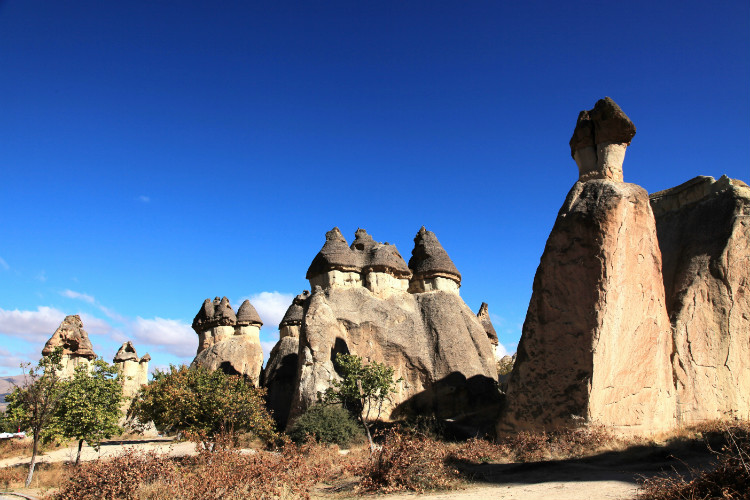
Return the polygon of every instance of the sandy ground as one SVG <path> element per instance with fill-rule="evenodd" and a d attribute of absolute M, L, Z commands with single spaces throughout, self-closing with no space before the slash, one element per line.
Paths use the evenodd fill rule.
<path fill-rule="evenodd" d="M 98 452 L 90 446 L 84 445 L 81 456 L 81 461 L 89 461 L 121 453 L 124 449 L 131 448 L 147 451 L 155 450 L 160 453 L 167 453 L 171 456 L 182 456 L 196 453 L 194 443 L 188 442 L 175 442 L 170 438 L 156 438 L 152 439 L 128 441 L 114 441 L 103 443 Z M 45 453 L 37 458 L 37 463 L 48 463 L 70 461 L 74 461 L 77 453 L 77 445 L 67 448 L 62 448 Z M 22 464 L 29 464 L 30 456 L 25 457 L 16 457 L 0 460 L 0 467 L 12 466 Z"/>
<path fill-rule="evenodd" d="M 685 471 L 689 468 L 703 468 L 712 461 L 712 455 L 703 450 L 689 448 L 677 450 L 654 447 L 643 447 L 621 452 L 607 452 L 596 456 L 579 459 L 513 464 L 461 464 L 457 466 L 467 477 L 472 477 L 476 480 L 463 489 L 436 493 L 416 494 L 397 494 L 375 497 L 390 500 L 477 500 L 483 499 L 544 500 L 587 500 L 634 499 L 638 488 L 638 480 L 668 471 Z M 127 448 L 134 448 L 146 451 L 153 450 L 173 456 L 182 456 L 196 453 L 194 444 L 189 442 L 175 443 L 172 439 L 158 438 L 157 439 L 104 443 L 99 452 L 85 445 L 81 460 L 93 460 L 97 458 L 115 455 Z M 43 462 L 73 461 L 78 448 L 74 446 L 44 454 L 39 460 Z M 357 498 L 346 494 L 317 491 L 313 498 L 321 500 Z M 29 463 L 29 456 L 0 460 L 0 467 Z M 0 493 L 0 500 L 17 498 Z"/>

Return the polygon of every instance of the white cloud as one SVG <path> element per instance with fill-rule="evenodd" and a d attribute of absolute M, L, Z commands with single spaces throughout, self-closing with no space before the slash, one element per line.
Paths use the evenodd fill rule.
<path fill-rule="evenodd" d="M 260 341 L 264 356 L 264 364 L 268 360 L 271 351 L 276 344 L 278 342 L 274 341 Z"/>
<path fill-rule="evenodd" d="M 96 302 L 94 297 L 90 295 L 83 293 L 76 292 L 69 289 L 67 289 L 59 293 L 65 297 L 86 302 L 92 304 Z"/>
<path fill-rule="evenodd" d="M 281 320 L 292 302 L 294 295 L 277 292 L 268 292 L 264 291 L 249 297 L 250 301 L 257 311 L 264 324 L 264 329 L 276 329 Z"/>
<path fill-rule="evenodd" d="M 46 282 L 47 279 L 45 270 L 41 270 L 37 275 L 35 279 L 36 279 L 41 282 Z"/>
<path fill-rule="evenodd" d="M 197 336 L 190 326 L 177 320 L 160 318 L 148 319 L 138 317 L 130 325 L 130 330 L 136 340 L 180 357 L 194 357 L 197 347 Z"/>
<path fill-rule="evenodd" d="M 496 348 L 496 358 L 500 358 L 508 354 L 509 354 L 507 348 L 501 343 L 500 342 Z"/>
<path fill-rule="evenodd" d="M 30 342 L 39 343 L 44 343 L 50 337 L 66 316 L 63 312 L 51 307 L 39 306 L 36 311 L 5 310 L 0 308 L 0 334 L 3 334 L 21 338 Z"/>
<path fill-rule="evenodd" d="M 10 267 L 5 260 L 1 257 L 0 258 L 0 268 L 4 269 L 5 270 L 9 270 L 10 268 Z"/>
<path fill-rule="evenodd" d="M 143 195 L 141 195 L 137 198 L 143 203 L 149 203 L 150 201 L 150 197 Z"/>

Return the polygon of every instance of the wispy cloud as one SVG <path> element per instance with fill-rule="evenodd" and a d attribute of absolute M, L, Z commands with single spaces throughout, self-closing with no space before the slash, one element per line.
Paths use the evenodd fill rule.
<path fill-rule="evenodd" d="M 278 328 L 278 325 L 292 302 L 294 295 L 275 291 L 271 292 L 264 291 L 247 297 L 255 308 L 264 324 L 264 329 L 274 330 Z"/>
<path fill-rule="evenodd" d="M 35 278 L 37 280 L 41 282 L 46 282 L 47 279 L 45 270 L 41 270 L 37 275 Z"/>
<path fill-rule="evenodd" d="M 69 289 L 60 292 L 60 294 L 65 297 L 86 302 L 92 304 L 96 302 L 94 297 L 90 295 L 83 293 L 76 292 Z"/>
<path fill-rule="evenodd" d="M 0 309 L 0 334 L 12 336 L 35 343 L 44 343 L 52 334 L 66 316 L 62 311 L 51 307 L 39 306 L 36 311 L 27 310 L 23 311 L 19 310 L 10 310 Z"/>
<path fill-rule="evenodd" d="M 0 269 L 7 270 L 11 269 L 10 268 L 10 267 L 5 260 L 1 257 L 0 258 Z"/>
<path fill-rule="evenodd" d="M 150 201 L 150 197 L 144 195 L 140 195 L 138 198 L 140 202 L 145 203 L 149 203 Z"/>
<path fill-rule="evenodd" d="M 161 318 L 147 319 L 138 317 L 130 324 L 128 329 L 137 341 L 175 355 L 179 357 L 194 357 L 197 347 L 198 339 L 191 326 L 178 320 Z"/>

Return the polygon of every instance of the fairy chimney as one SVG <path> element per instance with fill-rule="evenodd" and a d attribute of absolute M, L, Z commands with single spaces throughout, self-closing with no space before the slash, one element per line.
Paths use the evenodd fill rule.
<path fill-rule="evenodd" d="M 607 179 L 623 183 L 623 175 L 622 166 L 626 150 L 637 130 L 632 122 L 611 98 L 606 97 L 597 102 L 592 110 L 580 111 L 573 135 L 570 140 L 571 154 L 579 168 L 579 180 L 584 181 L 592 179 Z"/>
<path fill-rule="evenodd" d="M 62 368 L 58 374 L 61 378 L 72 378 L 78 365 L 84 364 L 89 367 L 90 361 L 96 358 L 93 347 L 83 326 L 80 316 L 76 315 L 68 315 L 62 322 L 45 345 L 42 351 L 42 355 L 45 356 L 52 354 L 56 348 L 62 348 L 62 357 L 61 362 Z"/>
<path fill-rule="evenodd" d="M 408 266 L 414 274 L 410 280 L 409 293 L 419 293 L 440 290 L 458 294 L 461 282 L 461 275 L 433 232 L 422 226 L 414 239 L 415 244 Z"/>
<path fill-rule="evenodd" d="M 135 396 L 140 387 L 148 383 L 148 361 L 152 358 L 147 354 L 140 360 L 131 341 L 124 342 L 113 359 L 113 363 L 117 368 L 120 375 L 123 387 L 123 396 L 130 399 Z"/>

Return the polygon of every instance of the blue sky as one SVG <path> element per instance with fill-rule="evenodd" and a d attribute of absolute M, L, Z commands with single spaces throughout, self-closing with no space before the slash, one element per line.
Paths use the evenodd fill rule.
<path fill-rule="evenodd" d="M 304 275 L 330 227 L 339 226 L 350 242 L 357 227 L 365 227 L 376 240 L 394 243 L 407 261 L 421 225 L 435 232 L 463 275 L 461 295 L 474 311 L 486 300 L 504 347 L 514 352 L 531 293 L 533 276 L 557 212 L 578 174 L 567 145 L 579 111 L 610 95 L 638 127 L 624 164 L 625 179 L 655 192 L 704 174 L 750 180 L 750 5 L 747 1 L 701 2 L 388 2 L 312 2 L 68 1 L 0 0 L 0 358 L 0 375 L 17 374 L 19 361 L 39 359 L 40 348 L 66 314 L 80 314 L 98 353 L 110 360 L 122 340 L 132 339 L 140 354 L 150 351 L 155 366 L 191 360 L 198 342 L 189 325 L 205 297 L 228 296 L 235 307 L 250 297 L 266 323 L 261 336 L 267 348 L 277 339 L 276 325 L 293 295 L 309 287 Z"/>

